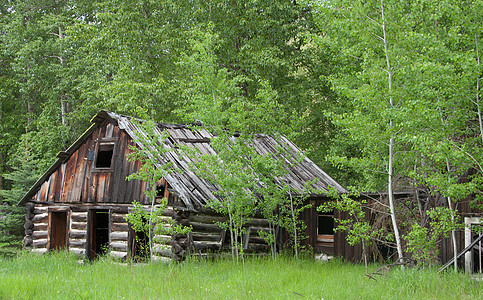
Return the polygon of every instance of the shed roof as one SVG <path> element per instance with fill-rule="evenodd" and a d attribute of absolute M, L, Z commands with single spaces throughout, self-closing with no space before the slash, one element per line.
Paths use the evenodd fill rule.
<path fill-rule="evenodd" d="M 286 178 L 273 178 L 281 187 L 284 182 L 288 182 L 292 190 L 298 193 L 302 192 L 304 187 L 316 178 L 311 187 L 322 192 L 328 191 L 329 187 L 335 188 L 340 193 L 348 192 L 344 188 L 308 158 L 304 157 L 302 161 L 295 160 L 302 151 L 284 136 L 277 139 L 271 135 L 259 134 L 255 137 L 253 145 L 260 155 L 276 154 L 280 147 L 287 149 L 294 159 L 288 164 Z M 156 158 L 152 157 L 158 167 L 170 161 L 177 171 L 164 176 L 166 180 L 188 208 L 192 210 L 205 205 L 210 199 L 214 199 L 218 188 L 210 182 L 201 178 L 193 172 L 190 158 L 179 154 L 175 151 L 170 151 L 159 156 L 155 154 Z M 68 149 L 57 156 L 59 158 L 32 187 L 18 203 L 23 204 L 39 189 L 42 184 L 64 161 L 70 157 L 89 136 L 92 132 L 106 120 L 112 120 L 134 140 L 139 147 L 145 148 L 139 137 L 146 134 L 141 126 L 138 126 L 139 122 L 133 122 L 131 117 L 105 111 L 101 111 L 92 118 L 93 125 Z M 205 154 L 216 154 L 210 143 L 213 135 L 204 128 L 197 128 L 181 124 L 156 123 L 155 134 L 160 136 L 163 131 L 169 132 L 169 140 L 162 141 L 164 148 L 175 148 L 180 145 L 196 148 Z"/>

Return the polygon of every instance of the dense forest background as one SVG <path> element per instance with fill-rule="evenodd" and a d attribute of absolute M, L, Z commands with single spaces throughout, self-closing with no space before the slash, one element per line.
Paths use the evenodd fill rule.
<path fill-rule="evenodd" d="M 481 41 L 483 37 L 483 1 L 422 0 L 418 1 L 297 1 L 147 0 L 143 1 L 115 0 L 94 1 L 1 0 L 0 6 L 0 202 L 4 203 L 2 227 L 11 233 L 1 238 L 14 244 L 23 233 L 22 218 L 14 204 L 55 159 L 58 152 L 66 149 L 89 125 L 90 118 L 101 108 L 137 117 L 141 107 L 155 121 L 182 123 L 199 121 L 245 132 L 276 132 L 286 135 L 307 152 L 309 157 L 343 185 L 358 191 L 378 191 L 415 190 L 425 194 L 414 203 L 389 205 L 391 217 L 403 209 L 413 212 L 406 227 L 416 224 L 422 228 L 429 227 L 429 209 L 445 205 L 453 218 L 458 202 L 470 198 L 477 204 L 481 193 L 483 125 L 481 113 Z"/>

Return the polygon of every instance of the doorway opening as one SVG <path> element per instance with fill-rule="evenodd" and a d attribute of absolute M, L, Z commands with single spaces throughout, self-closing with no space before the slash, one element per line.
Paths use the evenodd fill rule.
<path fill-rule="evenodd" d="M 89 235 L 88 252 L 88 256 L 90 260 L 94 260 L 100 256 L 106 253 L 109 243 L 109 210 L 101 210 L 96 209 L 89 211 Z"/>
<path fill-rule="evenodd" d="M 65 211 L 63 212 L 50 212 L 50 237 L 49 250 L 58 250 L 63 249 L 67 247 L 67 219 L 68 215 Z"/>
<path fill-rule="evenodd" d="M 141 262 L 148 261 L 150 257 L 149 237 L 147 232 L 141 231 L 135 231 L 130 225 L 130 233 L 129 231 L 130 237 L 130 255 L 133 260 L 137 262 Z M 145 224 L 148 221 L 143 218 L 142 220 Z"/>

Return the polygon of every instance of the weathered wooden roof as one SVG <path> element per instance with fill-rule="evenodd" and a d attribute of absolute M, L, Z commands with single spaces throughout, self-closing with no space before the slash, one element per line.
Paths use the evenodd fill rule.
<path fill-rule="evenodd" d="M 288 149 L 294 159 L 289 163 L 286 178 L 278 179 L 273 179 L 281 185 L 283 181 L 288 182 L 292 190 L 297 193 L 301 192 L 308 183 L 316 179 L 312 185 L 314 189 L 324 192 L 333 187 L 340 193 L 347 192 L 344 188 L 309 159 L 305 157 L 301 162 L 297 162 L 296 157 L 302 152 L 299 148 L 283 136 L 277 139 L 270 135 L 258 134 L 253 144 L 258 154 L 263 155 L 275 154 L 281 148 Z M 207 201 L 214 198 L 218 187 L 198 176 L 192 171 L 192 163 L 189 157 L 181 156 L 177 151 L 169 151 L 152 158 L 158 167 L 169 162 L 179 171 L 168 174 L 164 177 L 174 191 L 189 209 L 193 209 L 206 205 Z M 91 120 L 94 124 L 67 150 L 60 155 L 58 159 L 21 200 L 18 204 L 23 204 L 32 196 L 49 175 L 85 141 L 94 128 L 98 126 L 107 119 L 111 119 L 135 141 L 139 147 L 144 148 L 141 136 L 146 134 L 140 126 L 129 117 L 111 112 L 101 111 Z M 158 142 L 167 148 L 174 148 L 181 145 L 191 147 L 196 147 L 202 154 L 216 154 L 210 143 L 213 135 L 204 128 L 195 129 L 191 126 L 178 124 L 156 123 L 156 134 L 160 136 L 163 131 L 167 131 L 169 136 L 168 140 Z"/>

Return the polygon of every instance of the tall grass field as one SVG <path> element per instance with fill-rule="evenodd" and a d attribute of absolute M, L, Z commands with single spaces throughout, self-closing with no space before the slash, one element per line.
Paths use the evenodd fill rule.
<path fill-rule="evenodd" d="M 25 254 L 15 259 L 0 259 L 0 299 L 304 299 L 483 299 L 483 283 L 471 279 L 465 274 L 448 272 L 438 275 L 434 269 L 419 269 L 411 268 L 404 270 L 393 268 L 386 275 L 377 277 L 377 281 L 368 278 L 365 274 L 377 270 L 380 265 L 370 265 L 367 270 L 363 265 L 353 264 L 336 260 L 325 263 L 318 263 L 311 260 L 299 260 L 284 258 L 273 260 L 265 258 L 249 258 L 243 263 L 225 259 L 212 261 L 189 261 L 181 263 L 123 264 L 107 259 L 102 259 L 96 262 L 83 264 L 77 258 L 66 253 L 54 253 L 40 256 Z"/>

